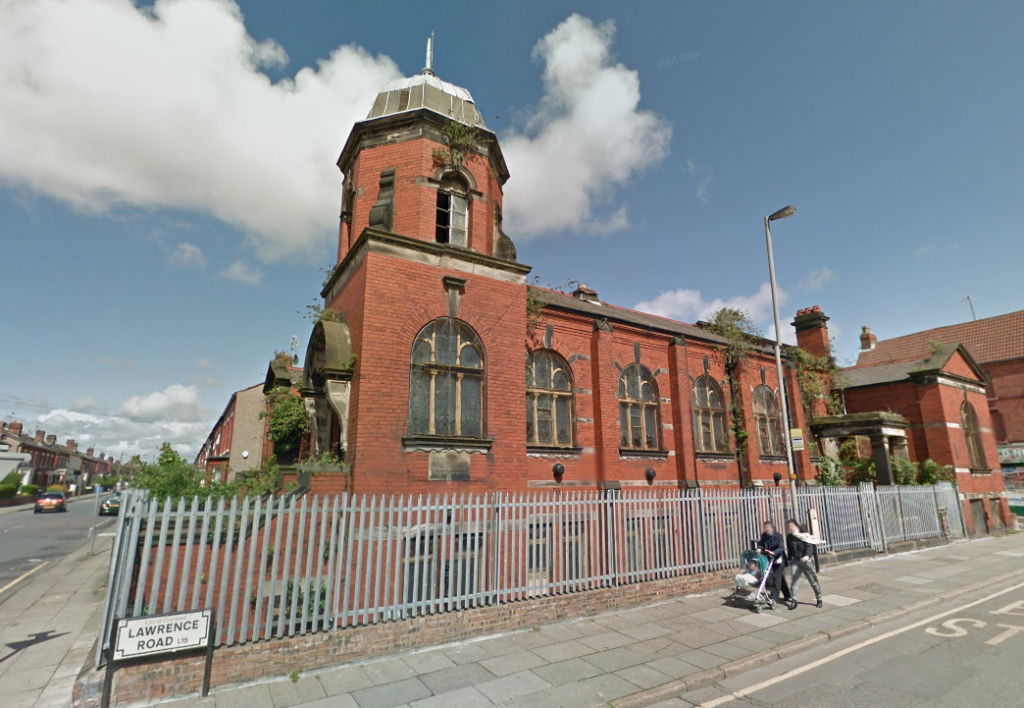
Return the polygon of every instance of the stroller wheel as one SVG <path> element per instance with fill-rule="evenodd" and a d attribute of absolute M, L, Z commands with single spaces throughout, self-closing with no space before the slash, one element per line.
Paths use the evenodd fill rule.
<path fill-rule="evenodd" d="M 758 615 L 763 613 L 763 609 L 760 604 L 755 604 L 754 609 L 755 607 L 755 611 Z"/>

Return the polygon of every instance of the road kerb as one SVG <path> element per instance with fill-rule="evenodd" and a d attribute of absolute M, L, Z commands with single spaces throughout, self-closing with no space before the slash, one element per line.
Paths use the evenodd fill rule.
<path fill-rule="evenodd" d="M 643 708 L 679 696 L 684 693 L 704 687 L 751 669 L 763 667 L 775 660 L 794 655 L 813 647 L 829 643 L 841 637 L 905 617 L 918 610 L 1024 575 L 1024 570 L 1007 573 L 976 583 L 949 591 L 915 603 L 907 607 L 888 611 L 869 619 L 854 621 L 831 629 L 828 633 L 820 632 L 793 641 L 689 676 L 657 687 L 623 697 L 609 703 L 615 708 Z"/>

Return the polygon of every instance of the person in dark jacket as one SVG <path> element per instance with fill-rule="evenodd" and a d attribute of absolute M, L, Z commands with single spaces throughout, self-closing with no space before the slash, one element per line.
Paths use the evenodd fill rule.
<path fill-rule="evenodd" d="M 816 596 L 816 608 L 822 608 L 822 597 L 820 585 L 812 561 L 815 550 L 815 544 L 809 541 L 813 538 L 807 534 L 797 521 L 792 519 L 787 522 L 788 535 L 786 539 L 788 563 L 792 569 L 791 597 L 790 610 L 796 609 L 797 603 L 798 587 L 802 575 L 806 576 Z"/>
<path fill-rule="evenodd" d="M 783 600 L 787 605 L 791 603 L 791 595 L 789 586 L 785 578 L 784 569 L 786 565 L 786 551 L 784 539 L 772 522 L 764 522 L 763 527 L 763 532 L 757 544 L 758 550 L 768 556 L 772 562 L 770 582 L 772 607 L 777 603 L 780 590 L 783 596 Z"/>

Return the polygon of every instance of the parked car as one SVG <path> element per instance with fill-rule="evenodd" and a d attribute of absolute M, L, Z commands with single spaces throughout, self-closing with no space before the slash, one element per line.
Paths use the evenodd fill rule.
<path fill-rule="evenodd" d="M 46 511 L 67 512 L 67 501 L 64 493 L 60 492 L 42 492 L 35 502 L 34 513 L 40 513 Z"/>
<path fill-rule="evenodd" d="M 105 516 L 109 515 L 114 516 L 118 515 L 121 502 L 121 495 L 117 492 L 109 497 L 100 504 L 99 511 L 99 516 Z"/>

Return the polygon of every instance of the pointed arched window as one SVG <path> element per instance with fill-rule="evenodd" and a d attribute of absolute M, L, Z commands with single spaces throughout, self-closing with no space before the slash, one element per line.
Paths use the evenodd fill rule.
<path fill-rule="evenodd" d="M 545 349 L 528 353 L 526 364 L 527 398 L 527 444 L 533 446 L 572 447 L 574 443 L 573 426 L 574 405 L 572 372 L 567 362 L 558 353 Z"/>
<path fill-rule="evenodd" d="M 409 433 L 415 435 L 432 435 L 452 437 L 483 437 L 485 431 L 484 410 L 484 351 L 478 335 L 465 323 L 455 318 L 442 317 L 425 326 L 415 338 L 412 350 L 409 407 Z"/>
<path fill-rule="evenodd" d="M 754 389 L 753 396 L 753 407 L 759 447 L 759 455 L 764 456 L 784 456 L 786 452 L 781 412 L 777 396 L 768 386 L 761 384 Z"/>
<path fill-rule="evenodd" d="M 964 432 L 967 447 L 970 469 L 975 470 L 986 469 L 985 460 L 979 428 L 979 424 L 977 414 L 972 404 L 965 400 L 961 408 L 961 425 Z"/>
<path fill-rule="evenodd" d="M 623 369 L 618 386 L 618 396 L 620 404 L 620 447 L 624 449 L 645 450 L 660 450 L 659 417 L 659 401 L 657 384 L 649 370 L 641 364 L 634 363 Z"/>
<path fill-rule="evenodd" d="M 695 448 L 697 452 L 708 453 L 729 453 L 728 432 L 726 426 L 725 403 L 720 386 L 709 375 L 702 375 L 695 381 L 692 392 L 692 412 L 693 416 Z"/>

